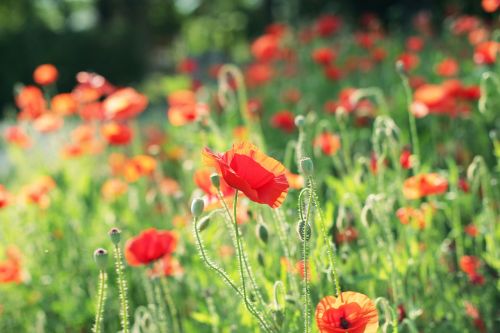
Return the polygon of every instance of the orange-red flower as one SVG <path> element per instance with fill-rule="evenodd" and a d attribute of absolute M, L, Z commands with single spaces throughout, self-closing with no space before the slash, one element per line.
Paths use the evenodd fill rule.
<path fill-rule="evenodd" d="M 420 229 L 424 229 L 426 224 L 425 214 L 423 210 L 411 207 L 402 207 L 397 210 L 396 215 L 400 222 L 405 225 L 410 224 L 417 226 Z"/>
<path fill-rule="evenodd" d="M 322 16 L 316 21 L 315 26 L 315 31 L 319 36 L 323 37 L 327 37 L 332 35 L 336 33 L 342 26 L 342 22 L 341 18 L 335 15 L 331 14 L 327 14 Z"/>
<path fill-rule="evenodd" d="M 137 155 L 126 162 L 124 167 L 123 172 L 125 179 L 129 182 L 133 182 L 137 181 L 140 177 L 152 175 L 156 168 L 156 161 L 153 157 L 146 155 Z"/>
<path fill-rule="evenodd" d="M 9 193 L 1 183 L 0 185 L 0 209 L 5 207 L 9 204 L 10 200 L 10 195 Z"/>
<path fill-rule="evenodd" d="M 208 115 L 209 111 L 208 106 L 203 103 L 197 103 L 195 93 L 190 90 L 181 90 L 171 93 L 167 98 L 169 106 L 167 112 L 167 116 L 170 123 L 175 126 L 180 126 L 197 121 L 202 117 Z"/>
<path fill-rule="evenodd" d="M 424 41 L 421 37 L 417 36 L 410 36 L 406 41 L 406 49 L 407 47 L 408 51 L 415 52 L 419 52 L 423 49 L 424 45 Z"/>
<path fill-rule="evenodd" d="M 101 189 L 101 193 L 104 199 L 110 201 L 114 200 L 127 192 L 128 187 L 127 183 L 117 178 L 112 178 L 107 180 L 106 180 Z"/>
<path fill-rule="evenodd" d="M 331 155 L 335 155 L 341 146 L 340 136 L 325 131 L 317 136 L 314 140 L 313 146 L 320 149 L 324 154 L 329 156 Z"/>
<path fill-rule="evenodd" d="M 21 119 L 31 120 L 35 119 L 41 115 L 46 111 L 46 102 L 42 92 L 39 87 L 33 86 L 26 86 L 21 89 L 19 93 L 16 97 L 16 104 L 21 110 L 19 117 Z"/>
<path fill-rule="evenodd" d="M 58 130 L 63 126 L 64 122 L 63 118 L 60 116 L 53 113 L 46 113 L 35 119 L 35 120 L 33 124 L 35 129 L 39 132 L 42 133 L 47 133 L 54 132 Z"/>
<path fill-rule="evenodd" d="M 233 144 L 232 149 L 224 153 L 215 153 L 206 147 L 203 153 L 204 158 L 207 164 L 216 168 L 218 172 L 227 183 L 230 186 L 242 192 L 252 201 L 268 205 L 274 208 L 279 207 L 286 197 L 288 191 L 289 185 L 285 175 L 286 169 L 281 163 L 261 152 L 258 148 L 251 144 L 246 142 Z"/>
<path fill-rule="evenodd" d="M 314 49 L 312 54 L 312 58 L 317 64 L 324 65 L 329 65 L 335 58 L 335 54 L 331 48 L 327 47 L 319 47 L 321 48 Z"/>
<path fill-rule="evenodd" d="M 151 228 L 144 231 L 137 236 L 127 241 L 125 248 L 125 257 L 130 266 L 147 265 L 167 255 L 171 254 L 175 251 L 177 243 L 177 237 L 174 232 L 165 230 L 159 230 Z"/>
<path fill-rule="evenodd" d="M 50 64 L 45 64 L 38 66 L 33 73 L 33 78 L 36 83 L 43 86 L 52 84 L 53 83 L 57 80 L 58 76 L 58 71 L 56 67 L 54 65 Z"/>
<path fill-rule="evenodd" d="M 190 74 L 196 71 L 198 67 L 196 60 L 189 58 L 185 58 L 180 61 L 177 67 L 177 69 L 180 73 L 189 74 Z"/>
<path fill-rule="evenodd" d="M 378 328 L 378 314 L 374 302 L 364 294 L 349 291 L 341 293 L 340 297 L 328 296 L 324 297 L 317 306 L 316 311 L 316 321 L 318 328 L 321 333 L 376 333 Z"/>
<path fill-rule="evenodd" d="M 51 101 L 51 110 L 55 113 L 62 116 L 70 115 L 76 113 L 79 105 L 73 94 L 69 93 L 62 93 L 53 97 Z"/>
<path fill-rule="evenodd" d="M 108 143 L 112 145 L 126 145 L 131 141 L 133 134 L 132 130 L 126 125 L 115 122 L 109 122 L 111 123 L 104 124 L 101 128 L 101 132 L 103 136 Z"/>
<path fill-rule="evenodd" d="M 21 148 L 27 148 L 31 146 L 32 142 L 31 138 L 29 137 L 21 127 L 17 126 L 10 126 L 5 129 L 4 137 L 7 142 L 14 144 Z"/>
<path fill-rule="evenodd" d="M 406 199 L 418 199 L 430 195 L 442 194 L 447 191 L 448 185 L 448 181 L 443 177 L 436 173 L 430 173 L 428 174 L 422 174 L 416 175 L 405 180 L 403 187 L 403 193 Z"/>
<path fill-rule="evenodd" d="M 475 63 L 480 65 L 485 64 L 490 65 L 495 63 L 497 56 L 499 48 L 499 43 L 492 41 L 487 41 L 481 43 L 477 45 L 475 49 L 473 58 Z"/>
<path fill-rule="evenodd" d="M 254 56 L 256 60 L 265 62 L 274 60 L 278 57 L 280 53 L 279 44 L 279 39 L 275 35 L 269 34 L 261 36 L 254 41 L 251 46 L 251 52 L 253 56 Z"/>
<path fill-rule="evenodd" d="M 22 195 L 27 203 L 37 204 L 40 208 L 45 209 L 50 205 L 50 200 L 49 193 L 56 187 L 56 183 L 51 177 L 47 176 L 43 176 L 32 183 L 26 186 L 22 191 Z"/>
<path fill-rule="evenodd" d="M 12 246 L 7 248 L 6 253 L 7 259 L 0 262 L 0 283 L 18 283 L 22 282 L 22 276 L 21 255 L 19 250 L 15 247 Z"/>
<path fill-rule="evenodd" d="M 262 63 L 256 63 L 248 66 L 245 72 L 245 76 L 247 84 L 251 87 L 255 87 L 263 85 L 273 78 L 274 73 L 273 69 L 270 65 Z"/>
<path fill-rule="evenodd" d="M 411 152 L 409 149 L 405 148 L 401 153 L 400 158 L 400 164 L 403 169 L 409 169 L 412 167 Z"/>
<path fill-rule="evenodd" d="M 134 89 L 129 87 L 118 90 L 106 98 L 103 103 L 104 112 L 107 119 L 116 120 L 125 120 L 136 116 L 144 111 L 148 104 L 148 100 L 146 96 L 139 93 Z"/>
<path fill-rule="evenodd" d="M 481 4 L 484 11 L 489 13 L 493 13 L 499 9 L 500 7 L 500 0 L 482 0 Z"/>
<path fill-rule="evenodd" d="M 458 65 L 457 61 L 451 58 L 447 58 L 437 64 L 436 69 L 436 73 L 441 76 L 446 77 L 450 77 L 454 76 L 458 73 L 459 69 L 459 65 Z"/>

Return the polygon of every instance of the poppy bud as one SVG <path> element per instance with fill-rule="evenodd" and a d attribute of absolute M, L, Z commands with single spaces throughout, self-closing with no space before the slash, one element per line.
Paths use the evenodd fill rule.
<path fill-rule="evenodd" d="M 284 315 L 282 310 L 272 310 L 272 314 L 277 325 L 280 326 L 281 326 L 284 320 Z"/>
<path fill-rule="evenodd" d="M 207 216 L 199 221 L 197 226 L 199 231 L 201 232 L 207 228 L 209 224 L 210 220 L 211 219 Z"/>
<path fill-rule="evenodd" d="M 204 207 L 204 202 L 202 199 L 198 198 L 197 198 L 192 201 L 191 208 L 192 215 L 197 218 L 203 213 Z"/>
<path fill-rule="evenodd" d="M 398 60 L 397 62 L 396 60 L 396 68 L 397 72 L 401 75 L 407 75 L 407 72 L 403 61 L 402 60 Z"/>
<path fill-rule="evenodd" d="M 94 260 L 100 270 L 105 270 L 107 265 L 108 252 L 104 249 L 100 248 L 94 251 Z"/>
<path fill-rule="evenodd" d="M 296 115 L 294 122 L 295 120 L 295 125 L 300 128 L 304 126 L 305 124 L 305 120 L 304 116 L 300 115 L 298 115 L 297 117 Z"/>
<path fill-rule="evenodd" d="M 118 245 L 121 239 L 121 231 L 117 228 L 113 228 L 109 231 L 108 235 L 109 234 L 111 240 L 114 245 Z"/>
<path fill-rule="evenodd" d="M 300 166 L 302 173 L 306 176 L 312 176 L 314 171 L 314 166 L 312 161 L 310 158 L 306 157 L 307 158 L 303 158 L 300 162 Z"/>
<path fill-rule="evenodd" d="M 214 173 L 210 175 L 210 178 L 212 185 L 216 187 L 217 188 L 221 187 L 220 186 L 220 176 L 216 173 Z"/>
<path fill-rule="evenodd" d="M 265 267 L 265 261 L 263 253 L 260 250 L 257 255 L 257 261 L 261 267 Z"/>
<path fill-rule="evenodd" d="M 304 220 L 300 220 L 297 225 L 297 229 L 296 229 L 300 240 L 303 241 L 305 240 L 307 242 L 310 240 L 312 231 L 311 228 L 310 224 L 305 222 Z"/>
<path fill-rule="evenodd" d="M 261 240 L 263 243 L 267 244 L 268 240 L 268 232 L 267 228 L 264 224 L 260 223 L 256 225 L 256 232 L 257 238 Z"/>

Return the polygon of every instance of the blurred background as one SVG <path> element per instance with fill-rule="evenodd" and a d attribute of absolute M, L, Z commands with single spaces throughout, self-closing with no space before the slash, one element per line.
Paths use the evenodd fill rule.
<path fill-rule="evenodd" d="M 32 72 L 37 65 L 50 62 L 60 69 L 59 90 L 64 91 L 74 86 L 75 74 L 82 70 L 98 72 L 119 85 L 139 83 L 152 73 L 168 73 L 174 70 L 177 60 L 187 56 L 195 57 L 201 64 L 209 59 L 245 61 L 248 54 L 246 40 L 261 33 L 266 25 L 273 21 L 279 21 L 294 25 L 305 22 L 327 12 L 340 13 L 345 20 L 355 21 L 362 13 L 371 12 L 378 14 L 386 24 L 406 29 L 409 23 L 407 17 L 419 10 L 430 10 L 435 18 L 441 17 L 444 12 L 454 10 L 472 14 L 485 15 L 479 0 L 357 0 L 212 0 L 208 1 L 198 0 L 1 0 L 0 5 L 0 63 L 2 68 L 0 76 L 0 118 L 7 112 L 15 112 L 13 106 L 13 87 L 18 83 L 31 84 Z"/>

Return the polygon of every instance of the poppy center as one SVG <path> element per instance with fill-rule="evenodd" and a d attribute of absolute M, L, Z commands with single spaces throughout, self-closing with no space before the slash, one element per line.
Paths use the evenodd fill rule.
<path fill-rule="evenodd" d="M 341 317 L 340 320 L 340 326 L 344 329 L 348 329 L 349 327 L 349 322 L 343 317 Z"/>

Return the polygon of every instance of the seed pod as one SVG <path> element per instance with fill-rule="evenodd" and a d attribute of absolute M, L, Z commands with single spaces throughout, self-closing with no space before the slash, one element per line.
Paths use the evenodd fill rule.
<path fill-rule="evenodd" d="M 260 223 L 258 223 L 256 227 L 256 234 L 257 238 L 261 240 L 264 244 L 267 244 L 268 240 L 268 232 L 267 228 L 264 224 Z"/>
<path fill-rule="evenodd" d="M 297 228 L 296 229 L 300 240 L 303 241 L 305 240 L 307 242 L 310 240 L 312 231 L 311 228 L 310 224 L 305 222 L 304 220 L 300 220 L 297 224 Z"/>
<path fill-rule="evenodd" d="M 209 225 L 210 219 L 208 216 L 203 218 L 198 222 L 197 227 L 200 232 L 201 232 L 207 228 Z"/>
<path fill-rule="evenodd" d="M 191 208 L 192 215 L 197 218 L 203 213 L 204 207 L 204 202 L 202 199 L 198 198 L 197 198 L 192 201 Z"/>
<path fill-rule="evenodd" d="M 304 126 L 305 124 L 305 120 L 304 116 L 300 115 L 299 114 L 296 118 L 295 116 L 295 125 L 300 128 Z"/>
<path fill-rule="evenodd" d="M 312 161 L 310 158 L 306 157 L 307 158 L 303 158 L 300 162 L 300 166 L 302 173 L 306 176 L 312 176 L 314 172 L 314 166 Z"/>
<path fill-rule="evenodd" d="M 121 237 L 121 231 L 117 228 L 112 228 L 109 232 L 108 234 L 111 240 L 111 241 L 114 245 L 118 245 L 120 243 Z"/>
<path fill-rule="evenodd" d="M 212 184 L 213 185 L 217 188 L 221 187 L 220 186 L 220 176 L 216 173 L 214 173 L 210 175 L 210 179 Z"/>
<path fill-rule="evenodd" d="M 257 260 L 260 266 L 264 268 L 265 266 L 265 259 L 264 255 L 260 250 L 257 255 Z"/>
<path fill-rule="evenodd" d="M 94 252 L 94 260 L 100 270 L 105 270 L 107 266 L 107 263 L 108 253 L 105 249 L 99 248 Z"/>
<path fill-rule="evenodd" d="M 407 75 L 407 72 L 404 64 L 402 60 L 398 60 L 397 62 L 396 60 L 396 68 L 397 72 L 401 75 Z"/>

